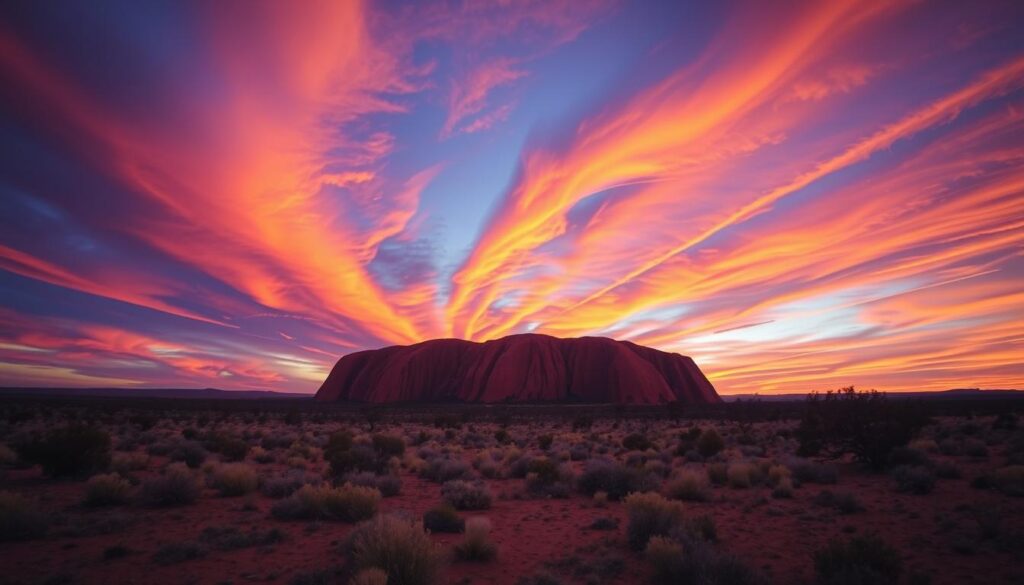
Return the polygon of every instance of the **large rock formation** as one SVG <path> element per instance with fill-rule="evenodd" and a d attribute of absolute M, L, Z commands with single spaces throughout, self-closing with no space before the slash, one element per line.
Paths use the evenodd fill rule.
<path fill-rule="evenodd" d="M 438 339 L 407 346 L 395 346 L 349 354 L 340 359 L 316 394 L 316 400 L 380 403 L 403 402 L 561 402 L 660 404 L 676 401 L 687 403 L 708 403 L 721 401 L 715 390 L 690 357 L 660 351 L 629 342 L 597 337 L 563 339 L 537 334 L 522 334 L 480 343 L 454 339 Z"/>

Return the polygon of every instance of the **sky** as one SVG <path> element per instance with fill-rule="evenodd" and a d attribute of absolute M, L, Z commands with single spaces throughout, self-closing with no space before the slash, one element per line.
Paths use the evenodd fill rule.
<path fill-rule="evenodd" d="M 0 386 L 209 387 L 313 393 L 338 358 L 354 351 L 448 336 L 481 341 L 524 332 L 623 339 L 692 356 L 722 394 L 803 392 L 849 386 L 892 391 L 1024 387 L 1024 4 L 1015 1 L 717 2 L 581 0 L 401 2 L 163 2 L 7 2 L 0 4 Z"/>

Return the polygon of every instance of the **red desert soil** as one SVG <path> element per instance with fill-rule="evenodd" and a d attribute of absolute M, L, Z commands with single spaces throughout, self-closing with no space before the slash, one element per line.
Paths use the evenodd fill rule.
<path fill-rule="evenodd" d="M 349 354 L 340 359 L 317 393 L 316 399 L 323 401 L 352 401 L 376 403 L 425 401 L 500 402 L 575 401 L 595 403 L 661 404 L 676 401 L 691 404 L 719 402 L 716 391 L 691 358 L 609 338 L 589 337 L 562 339 L 540 334 L 520 334 L 481 343 L 452 339 L 431 340 L 408 346 L 395 346 Z"/>
<path fill-rule="evenodd" d="M 68 526 L 95 524 L 101 518 L 124 518 L 129 524 L 116 533 L 96 536 L 54 536 L 24 543 L 0 543 L 0 583 L 68 582 L 73 583 L 289 583 L 301 573 L 343 564 L 343 544 L 353 525 L 336 522 L 277 521 L 268 516 L 273 500 L 259 494 L 224 499 L 208 489 L 196 504 L 174 509 L 154 510 L 133 505 L 103 510 L 82 508 L 83 482 L 44 480 L 37 470 L 10 470 L 0 477 L 0 489 L 18 492 L 38 500 Z M 723 548 L 763 571 L 776 583 L 809 583 L 814 579 L 810 553 L 834 537 L 876 532 L 903 554 L 905 568 L 929 572 L 933 584 L 1017 583 L 1022 571 L 1014 552 L 987 546 L 955 552 L 957 542 L 970 541 L 976 532 L 971 510 L 994 510 L 1018 532 L 1024 513 L 1024 498 L 1010 498 L 993 491 L 971 489 L 969 479 L 991 468 L 1002 455 L 994 450 L 986 460 L 957 457 L 964 479 L 940 479 L 933 493 L 921 496 L 896 493 L 889 476 L 868 474 L 850 462 L 841 464 L 838 485 L 798 487 L 792 499 L 772 499 L 770 487 L 714 488 L 711 502 L 685 504 L 689 512 L 713 516 Z M 501 549 L 496 562 L 449 562 L 441 582 L 510 584 L 553 563 L 563 565 L 556 572 L 564 583 L 586 582 L 572 577 L 573 570 L 616 555 L 624 560 L 624 571 L 609 583 L 643 583 L 650 573 L 640 554 L 630 552 L 625 544 L 625 505 L 613 502 L 605 508 L 594 507 L 593 499 L 574 493 L 567 499 L 512 499 L 522 492 L 522 479 L 486 479 L 495 497 L 493 508 L 462 516 L 484 515 L 493 521 L 493 537 Z M 225 526 L 266 530 L 275 527 L 285 532 L 288 539 L 278 544 L 231 551 L 211 551 L 206 557 L 165 566 L 154 563 L 152 556 L 163 545 L 195 540 L 204 528 Z M 405 511 L 417 517 L 440 501 L 440 487 L 403 469 L 401 495 L 383 499 L 382 511 Z M 812 502 L 821 489 L 853 491 L 866 511 L 846 516 Z M 598 517 L 618 518 L 620 527 L 609 532 L 587 528 Z M 104 549 L 120 544 L 133 551 L 123 559 L 103 560 Z M 167 460 L 153 456 L 147 471 L 136 474 L 141 480 L 154 474 Z M 448 554 L 459 535 L 433 535 Z M 281 463 L 255 465 L 263 477 L 286 468 Z M 666 423 L 665 434 L 676 435 L 683 427 Z M 464 449 L 463 456 L 469 462 L 478 450 Z"/>

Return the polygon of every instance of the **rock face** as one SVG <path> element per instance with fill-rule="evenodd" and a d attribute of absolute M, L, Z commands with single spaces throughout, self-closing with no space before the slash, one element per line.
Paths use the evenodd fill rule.
<path fill-rule="evenodd" d="M 349 354 L 339 360 L 316 394 L 318 401 L 346 401 L 376 403 L 409 402 L 562 402 L 660 404 L 676 401 L 693 404 L 719 402 L 719 395 L 691 358 L 622 341 L 596 337 L 562 339 L 538 334 L 521 334 L 481 343 L 452 339 L 438 339 L 407 346 L 395 346 Z"/>

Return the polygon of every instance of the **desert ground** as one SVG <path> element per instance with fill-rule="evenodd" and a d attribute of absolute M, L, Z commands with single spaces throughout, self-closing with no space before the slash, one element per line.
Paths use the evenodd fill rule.
<path fill-rule="evenodd" d="M 583 407 L 525 416 L 503 409 L 341 410 L 277 408 L 180 408 L 123 401 L 62 403 L 4 400 L 0 413 L 0 583 L 140 583 L 425 584 L 434 583 L 538 585 L 581 583 L 821 584 L 882 583 L 1024 583 L 1024 432 L 1013 413 L 965 407 L 956 415 L 915 412 L 920 421 L 892 432 L 903 418 L 852 403 L 821 409 L 729 405 L 709 419 L 662 409 L 595 412 Z"/>

